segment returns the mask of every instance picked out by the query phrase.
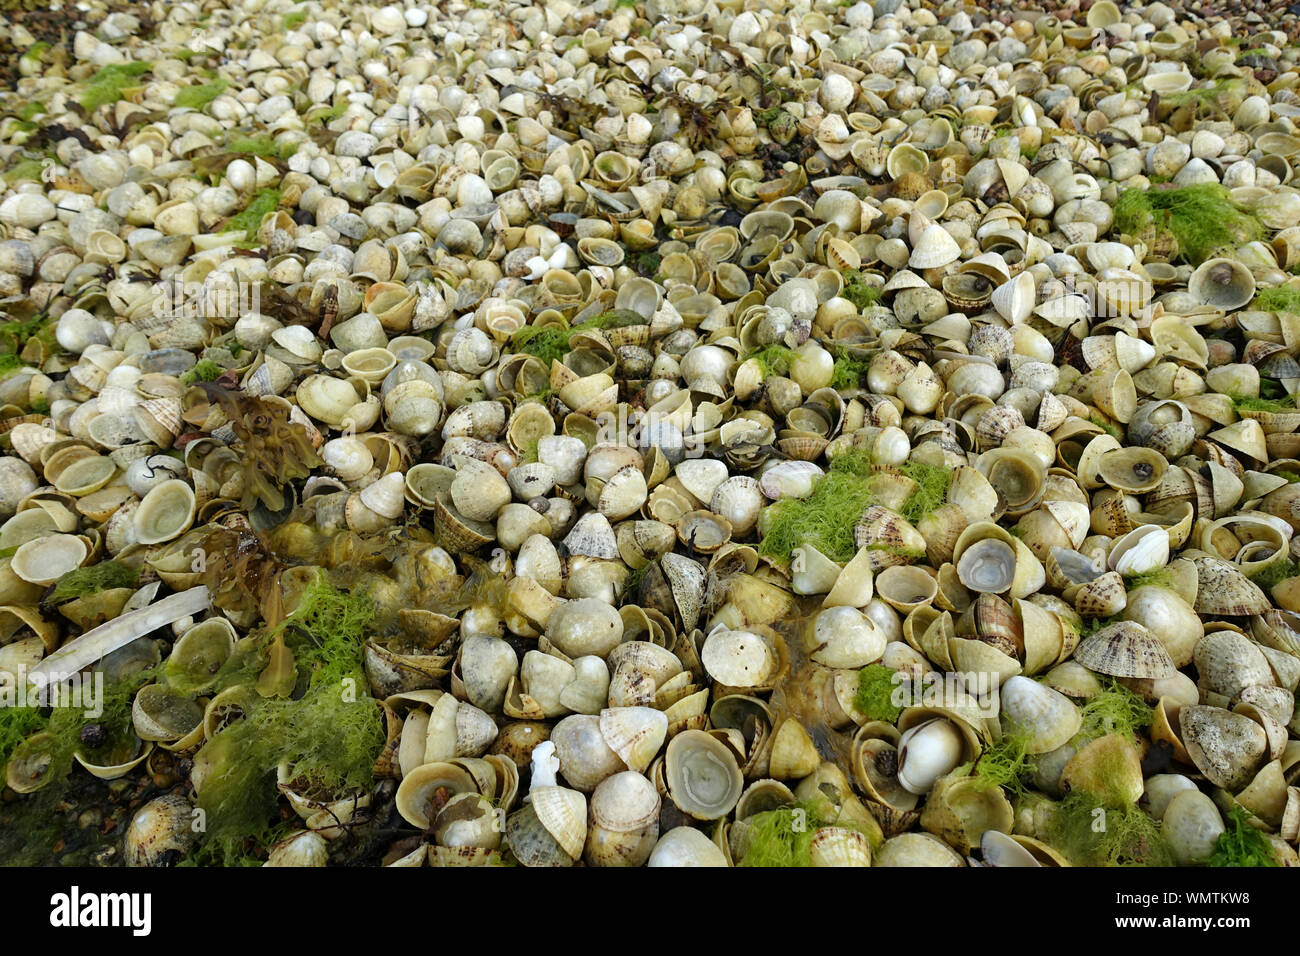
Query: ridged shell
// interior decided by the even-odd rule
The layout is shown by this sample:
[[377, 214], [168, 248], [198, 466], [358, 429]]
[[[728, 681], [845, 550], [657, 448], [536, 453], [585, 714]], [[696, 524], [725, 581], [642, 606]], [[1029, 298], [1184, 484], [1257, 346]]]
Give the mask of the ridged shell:
[[1268, 598], [1257, 585], [1229, 563], [1216, 558], [1202, 557], [1194, 559], [1198, 576], [1198, 588], [1194, 609], [1201, 615], [1243, 616], [1263, 613], [1271, 608]]
[[1095, 672], [1112, 676], [1155, 679], [1173, 676], [1176, 671], [1173, 661], [1164, 645], [1143, 626], [1134, 622], [1117, 622], [1103, 628], [1080, 642], [1074, 653], [1074, 660]]

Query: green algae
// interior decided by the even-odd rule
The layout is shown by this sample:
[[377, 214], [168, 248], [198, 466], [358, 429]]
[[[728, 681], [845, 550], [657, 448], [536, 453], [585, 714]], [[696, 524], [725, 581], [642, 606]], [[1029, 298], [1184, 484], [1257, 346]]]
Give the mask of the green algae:
[[138, 84], [140, 76], [152, 69], [152, 64], [148, 62], [128, 62], [105, 66], [93, 75], [89, 80], [79, 99], [80, 105], [90, 112], [101, 106], [114, 103], [121, 99], [125, 90]]
[[1121, 193], [1114, 207], [1113, 231], [1117, 234], [1137, 235], [1142, 229], [1150, 227], [1170, 233], [1177, 242], [1181, 256], [1192, 264], [1198, 264], [1220, 249], [1261, 238], [1264, 232], [1262, 225], [1256, 217], [1233, 202], [1227, 189], [1216, 182], [1173, 189], [1128, 189]]
[[245, 645], [217, 674], [218, 687], [250, 682], [265, 664], [271, 642], [280, 636], [293, 653], [298, 685], [305, 688], [299, 699], [261, 699], [251, 694], [243, 718], [224, 726], [199, 752], [212, 770], [204, 782], [197, 805], [207, 813], [209, 853], [224, 853], [246, 837], [263, 846], [272, 839], [272, 818], [277, 804], [276, 771], [280, 766], [290, 767], [296, 781], [309, 792], [333, 795], [368, 792], [374, 781], [374, 764], [385, 741], [381, 712], [368, 693], [363, 664], [364, 640], [376, 617], [375, 602], [362, 591], [345, 591], [329, 583], [321, 573], [304, 589], [296, 606], [280, 625], [251, 645]]
[[1152, 709], [1141, 696], [1112, 679], [1105, 684], [1102, 691], [1087, 700], [1081, 708], [1081, 728], [1077, 739], [1089, 740], [1112, 734], [1120, 734], [1135, 740], [1140, 730], [1150, 726], [1153, 716]]
[[900, 511], [904, 518], [914, 525], [945, 503], [952, 472], [946, 468], [929, 465], [918, 461], [910, 460], [903, 464], [900, 470], [917, 484], [917, 488], [904, 502]]
[[185, 87], [178, 91], [173, 104], [177, 108], [188, 108], [201, 111], [227, 89], [229, 85], [225, 79], [219, 79], [210, 83]]
[[902, 709], [895, 701], [895, 693], [899, 686], [895, 679], [895, 671], [884, 665], [872, 663], [858, 672], [858, 685], [854, 700], [854, 708], [871, 720], [894, 723], [901, 714]]
[[1023, 779], [1034, 771], [1036, 764], [1035, 758], [1029, 751], [1032, 741], [1032, 732], [1026, 728], [1013, 727], [1005, 730], [999, 740], [987, 746], [976, 760], [970, 777], [978, 788], [985, 790], [1000, 787], [1021, 795], [1025, 790]]
[[759, 545], [760, 554], [787, 561], [795, 547], [810, 545], [835, 562], [845, 563], [858, 552], [854, 539], [854, 527], [862, 513], [875, 499], [870, 487], [870, 454], [864, 449], [853, 448], [832, 459], [830, 471], [817, 480], [810, 495], [804, 499], [786, 499], [776, 502], [764, 511], [761, 520], [762, 539]]
[[744, 361], [752, 360], [756, 361], [764, 377], [777, 376], [783, 376], [789, 373], [791, 363], [795, 357], [793, 350], [779, 345], [773, 344], [746, 355]]
[[868, 282], [862, 273], [854, 270], [845, 270], [841, 272], [843, 279], [843, 285], [841, 296], [854, 304], [859, 311], [864, 311], [877, 303], [882, 295], [882, 287]]
[[95, 564], [76, 569], [65, 574], [57, 580], [49, 599], [51, 603], [57, 603], [115, 588], [132, 588], [136, 586], [140, 575], [139, 571], [114, 560], [106, 560]]
[[246, 239], [251, 242], [257, 241], [257, 235], [263, 218], [269, 213], [273, 212], [279, 207], [281, 196], [280, 189], [262, 189], [253, 196], [244, 209], [228, 221], [223, 231], [228, 232], [236, 231], [245, 233]]
[[211, 382], [216, 380], [224, 372], [223, 368], [212, 360], [206, 359], [198, 362], [191, 368], [180, 376], [180, 381], [185, 384], [191, 384], [197, 381]]
[[1171, 866], [1174, 862], [1172, 851], [1161, 833], [1158, 821], [1136, 806], [1108, 806], [1093, 795], [1082, 791], [1071, 791], [1056, 807], [1048, 828], [1048, 842], [1077, 866]]
[[1266, 835], [1250, 823], [1252, 814], [1240, 807], [1232, 807], [1226, 815], [1224, 832], [1218, 837], [1208, 863], [1209, 867], [1277, 867], [1281, 865]]

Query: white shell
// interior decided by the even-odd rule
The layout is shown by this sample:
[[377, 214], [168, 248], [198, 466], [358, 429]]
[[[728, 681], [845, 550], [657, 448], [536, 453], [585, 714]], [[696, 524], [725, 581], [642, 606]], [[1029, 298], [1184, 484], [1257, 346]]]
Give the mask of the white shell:
[[926, 228], [916, 243], [908, 262], [909, 267], [922, 269], [937, 268], [952, 263], [961, 257], [961, 248], [949, 232], [940, 225], [935, 224]]
[[962, 736], [952, 722], [943, 718], [936, 718], [911, 728], [902, 735], [899, 745], [898, 780], [908, 792], [919, 795], [927, 794], [938, 779], [955, 769], [961, 760], [964, 744]]
[[65, 574], [78, 568], [90, 553], [87, 544], [81, 537], [71, 534], [50, 534], [29, 541], [20, 546], [12, 556], [10, 567], [19, 578], [30, 583], [43, 586], [52, 584]]
[[1108, 557], [1108, 567], [1124, 576], [1142, 574], [1164, 567], [1168, 562], [1170, 554], [1170, 544], [1167, 529], [1158, 525], [1143, 525], [1116, 539]]
[[808, 642], [811, 658], [818, 663], [831, 668], [860, 668], [878, 660], [883, 655], [888, 639], [871, 619], [855, 607], [833, 606], [820, 611], [814, 620]]
[[1047, 753], [1066, 743], [1078, 732], [1081, 722], [1080, 712], [1068, 698], [1042, 683], [1022, 676], [1012, 676], [1001, 688], [1001, 713], [1006, 721], [1031, 734], [1028, 752], [1034, 754]]
[[716, 630], [707, 637], [701, 652], [701, 662], [711, 678], [719, 683], [734, 687], [752, 687], [762, 684], [771, 674], [777, 663], [774, 649], [759, 636], [748, 631], [723, 629]]
[[393, 520], [399, 518], [403, 512], [406, 504], [405, 495], [405, 475], [401, 472], [391, 472], [360, 491], [360, 502], [380, 516]]

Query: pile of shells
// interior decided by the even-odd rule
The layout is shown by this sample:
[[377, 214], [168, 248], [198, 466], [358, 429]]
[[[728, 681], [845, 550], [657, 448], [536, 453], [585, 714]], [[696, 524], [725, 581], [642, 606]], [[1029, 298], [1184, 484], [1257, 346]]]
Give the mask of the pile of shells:
[[[159, 6], [151, 31], [116, 13], [66, 47], [37, 47], [10, 21], [21, 78], [0, 99], [0, 350], [0, 690], [32, 677], [146, 672], [122, 745], [99, 749], [85, 732], [71, 773], [148, 776], [164, 791], [135, 815], [118, 859], [160, 866], [196, 850], [188, 819], [228, 757], [223, 735], [265, 698], [302, 701], [279, 625], [321, 577], [375, 602], [378, 625], [352, 647], [365, 672], [354, 699], [382, 713], [372, 787], [325, 788], [283, 764], [276, 796], [302, 829], [253, 855], [273, 866], [335, 863], [359, 827], [404, 827], [367, 862], [393, 865], [728, 866], [763, 860], [780, 814], [814, 822], [797, 855], [807, 865], [1057, 866], [1089, 861], [1059, 841], [1057, 818], [1079, 794], [1146, 816], [1179, 864], [1206, 863], [1228, 827], [1252, 827], [1279, 863], [1295, 864], [1300, 825], [1300, 408], [1300, 51], [1260, 17], [1206, 19], [1175, 4], [1098, 1], [1058, 16], [884, 0], [761, 5], [608, 0], [380, 5], [312, 0], [186, 0]], [[5, 781], [18, 800], [50, 782], [52, 731], [38, 731], [6, 756]], [[1029, 758], [1000, 786], [979, 779], [1014, 741]], [[226, 687], [216, 677], [250, 648], [268, 663]], [[1092, 719], [1114, 700], [1142, 712], [1128, 729]]]

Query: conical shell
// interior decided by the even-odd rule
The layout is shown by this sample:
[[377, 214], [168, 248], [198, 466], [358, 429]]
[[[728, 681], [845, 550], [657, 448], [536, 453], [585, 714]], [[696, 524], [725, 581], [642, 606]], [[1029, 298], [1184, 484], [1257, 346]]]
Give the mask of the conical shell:
[[960, 247], [950, 233], [940, 225], [932, 224], [922, 232], [913, 249], [908, 264], [911, 268], [929, 269], [944, 266], [956, 261], [961, 255]]
[[822, 761], [813, 741], [799, 721], [787, 718], [777, 729], [773, 738], [769, 772], [773, 778], [780, 780], [802, 779], [812, 773]]
[[1267, 736], [1263, 727], [1249, 718], [1217, 707], [1193, 705], [1181, 708], [1179, 719], [1182, 740], [1192, 761], [1211, 783], [1234, 792], [1246, 785], [1253, 776], [1267, 748]]
[[575, 860], [581, 856], [587, 833], [587, 802], [582, 793], [562, 787], [538, 787], [530, 791], [529, 796], [533, 810], [541, 824], [567, 854]]
[[1045, 685], [1026, 677], [1013, 676], [1000, 688], [1001, 714], [1004, 720], [1029, 732], [1031, 737], [1027, 752], [1037, 754], [1050, 752], [1070, 740], [1078, 731], [1081, 725], [1081, 717], [1079, 711], [1068, 698]]
[[606, 743], [627, 765], [629, 769], [640, 772], [645, 770], [657, 754], [667, 735], [668, 719], [662, 712], [648, 707], [620, 707], [600, 711], [599, 726]]
[[1157, 679], [1172, 676], [1176, 670], [1172, 659], [1163, 644], [1144, 627], [1133, 622], [1122, 621], [1107, 626], [1081, 641], [1074, 653], [1074, 660], [1095, 672], [1113, 676]]
[[385, 518], [395, 520], [401, 516], [406, 505], [405, 494], [406, 485], [405, 476], [402, 472], [391, 472], [363, 489], [359, 494], [360, 500], [366, 507]]
[[1197, 613], [1204, 615], [1243, 616], [1263, 613], [1270, 609], [1270, 601], [1259, 587], [1228, 562], [1216, 558], [1200, 557], [1194, 560], [1198, 577], [1198, 587], [1194, 608]]

